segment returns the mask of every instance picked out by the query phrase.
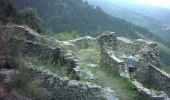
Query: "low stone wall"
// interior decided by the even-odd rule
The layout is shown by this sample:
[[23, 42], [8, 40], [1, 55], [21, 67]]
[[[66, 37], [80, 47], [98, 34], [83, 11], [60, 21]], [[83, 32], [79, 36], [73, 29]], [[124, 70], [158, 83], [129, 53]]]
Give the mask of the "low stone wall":
[[143, 48], [147, 48], [147, 42], [141, 39], [138, 39], [134, 41], [132, 41], [122, 37], [117, 37], [117, 44], [118, 42], [117, 50], [115, 50], [119, 53], [120, 51], [121, 54], [130, 55], [138, 53], [140, 49], [141, 50]]
[[33, 64], [26, 64], [26, 67], [29, 71], [33, 77], [37, 78], [41, 83], [44, 88], [46, 88], [50, 91], [50, 95], [48, 99], [53, 100], [118, 100], [117, 96], [116, 96], [114, 91], [106, 89], [101, 88], [101, 87], [94, 84], [88, 83], [89, 82], [81, 83], [75, 80], [70, 80], [66, 77], [60, 77], [53, 73], [52, 73], [48, 70], [44, 70], [44, 69], [40, 67], [39, 69], [38, 67], [31, 65]]
[[110, 69], [114, 72], [119, 73], [120, 70], [124, 64], [124, 61], [118, 58], [113, 54], [115, 53], [111, 53], [108, 51], [109, 52], [105, 52], [101, 54], [100, 64], [105, 66], [105, 67]]
[[89, 48], [99, 48], [99, 46], [97, 42], [97, 39], [95, 38], [89, 37], [91, 36], [88, 36], [84, 37], [72, 40], [67, 41], [63, 41], [61, 42], [62, 46], [73, 51], [76, 51], [80, 49]]
[[170, 97], [170, 75], [163, 71], [151, 65], [149, 66], [150, 70], [149, 68], [150, 73], [149, 71], [150, 75], [150, 83], [153, 87], [157, 89], [162, 90]]
[[136, 81], [132, 81], [132, 84], [137, 88], [138, 92], [142, 95], [144, 100], [169, 100], [170, 99], [163, 91], [159, 91], [159, 92], [154, 90], [146, 88], [140, 83]]

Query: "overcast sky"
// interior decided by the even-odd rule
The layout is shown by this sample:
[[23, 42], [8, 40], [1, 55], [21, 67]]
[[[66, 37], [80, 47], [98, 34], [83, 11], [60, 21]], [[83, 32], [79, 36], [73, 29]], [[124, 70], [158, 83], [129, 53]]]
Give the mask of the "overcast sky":
[[117, 2], [126, 3], [131, 4], [129, 3], [134, 4], [146, 5], [150, 6], [149, 5], [153, 6], [157, 6], [166, 8], [170, 9], [170, 0], [109, 0], [107, 1], [113, 2]]

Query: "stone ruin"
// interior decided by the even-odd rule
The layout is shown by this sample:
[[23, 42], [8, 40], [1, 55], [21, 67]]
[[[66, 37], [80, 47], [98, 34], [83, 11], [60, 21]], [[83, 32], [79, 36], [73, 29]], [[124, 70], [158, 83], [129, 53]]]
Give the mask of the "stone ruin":
[[[114, 91], [106, 88], [102, 88], [94, 84], [88, 83], [86, 82], [82, 83], [78, 81], [81, 77], [81, 70], [79, 66], [79, 60], [74, 56], [74, 52], [80, 49], [89, 47], [94, 48], [100, 49], [101, 53], [100, 54], [101, 58], [100, 60], [100, 64], [110, 69], [114, 72], [125, 78], [129, 78], [129, 76], [126, 64], [127, 57], [130, 55], [135, 54], [135, 64], [136, 68], [135, 73], [135, 79], [132, 83], [142, 95], [143, 95], [144, 99], [151, 100], [168, 100], [168, 96], [170, 96], [170, 75], [159, 69], [159, 51], [156, 46], [158, 45], [154, 42], [146, 41], [140, 39], [132, 41], [122, 37], [118, 37], [113, 33], [104, 34], [95, 38], [89, 37], [89, 36], [73, 40], [65, 41], [59, 41], [53, 38], [48, 38], [35, 32], [28, 27], [20, 26], [4, 26], [0, 28], [0, 48], [2, 48], [0, 52], [0, 67], [4, 66], [6, 59], [6, 55], [7, 53], [5, 49], [10, 48], [10, 45], [6, 46], [6, 48], [4, 44], [8, 42], [9, 40], [13, 39], [16, 41], [13, 43], [24, 43], [23, 54], [31, 56], [40, 56], [42, 60], [52, 59], [53, 63], [59, 64], [66, 64], [67, 70], [70, 73], [74, 74], [73, 80], [71, 80], [66, 77], [60, 77], [59, 75], [52, 73], [52, 72], [41, 67], [37, 67], [30, 63], [26, 63], [25, 66], [33, 76], [37, 79], [41, 80], [40, 82], [46, 89], [50, 91], [50, 95], [51, 99], [71, 100], [75, 100], [75, 96], [77, 100], [118, 100], [117, 96], [116, 96]], [[154, 88], [161, 90], [159, 93], [154, 90], [146, 88], [143, 84], [150, 84]], [[12, 57], [8, 57], [8, 59], [12, 59]], [[13, 38], [9, 38], [10, 35]], [[63, 50], [67, 48], [67, 51]]]
[[[133, 54], [135, 54], [135, 63], [134, 65], [136, 68], [134, 77], [136, 80], [132, 82], [137, 88], [141, 94], [146, 98], [144, 99], [159, 100], [168, 100], [168, 96], [170, 96], [170, 75], [163, 71], [158, 68], [160, 67], [159, 60], [159, 52], [157, 48], [157, 44], [153, 42], [147, 41], [140, 39], [132, 41], [121, 37], [116, 37], [114, 33], [109, 33], [99, 36], [97, 39], [100, 47], [101, 53], [101, 59], [100, 63], [106, 67], [109, 68], [120, 75], [120, 76], [128, 78], [129, 77], [127, 67], [127, 57]], [[159, 93], [157, 94], [150, 89], [145, 88], [142, 84], [149, 84], [154, 88], [161, 90], [160, 95]]]
[[[19, 52], [24, 56], [28, 55], [32, 57], [36, 56], [41, 58], [41, 60], [51, 60], [56, 64], [60, 63], [60, 65], [64, 64], [67, 69], [68, 73], [70, 73], [74, 75], [73, 80], [68, 78], [69, 77], [61, 77], [55, 73], [53, 73], [49, 70], [47, 70], [41, 67], [38, 67], [26, 61], [25, 62], [25, 67], [35, 80], [39, 80], [39, 84], [48, 91], [49, 91], [49, 95], [47, 99], [72, 100], [118, 100], [118, 99], [114, 91], [109, 89], [110, 88], [102, 88], [99, 86], [91, 83], [85, 82], [81, 82], [77, 81], [81, 78], [81, 71], [79, 66], [78, 61], [73, 55], [74, 55], [72, 51], [64, 51], [62, 48], [64, 42], [61, 42], [53, 38], [48, 38], [44, 36], [37, 33], [31, 29], [25, 26], [1, 26], [0, 29], [0, 48], [2, 48], [0, 51], [0, 69], [4, 68], [6, 63], [10, 63], [6, 61], [11, 61], [15, 62], [15, 57], [11, 51], [16, 51], [19, 47]], [[72, 43], [77, 43], [73, 41], [72, 41]], [[21, 46], [23, 48], [20, 48], [20, 44]], [[13, 65], [8, 65], [11, 66]]]

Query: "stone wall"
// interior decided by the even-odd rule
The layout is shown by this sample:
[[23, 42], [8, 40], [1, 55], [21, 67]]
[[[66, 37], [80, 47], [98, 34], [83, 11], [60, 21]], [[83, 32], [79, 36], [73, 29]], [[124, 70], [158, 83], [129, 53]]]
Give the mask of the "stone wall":
[[[112, 69], [114, 73], [115, 72], [119, 74], [124, 77], [128, 77], [128, 73], [126, 61], [128, 56], [134, 54], [135, 61], [134, 62], [134, 67], [136, 67], [136, 69], [134, 73], [135, 74], [134, 77], [140, 84], [134, 84], [137, 88], [139, 92], [143, 95], [145, 99], [150, 100], [167, 100], [165, 99], [168, 94], [169, 97], [170, 85], [169, 75], [165, 74], [165, 72], [160, 71], [159, 66], [160, 66], [159, 61], [159, 51], [157, 48], [157, 44], [153, 42], [147, 41], [140, 39], [132, 41], [121, 37], [117, 37], [113, 34], [115, 33], [107, 33], [109, 34], [105, 34], [98, 37], [98, 40], [101, 52], [101, 59], [100, 63], [106, 67]], [[157, 94], [156, 91], [154, 91], [150, 89], [145, 88], [142, 84], [149, 84], [154, 86], [152, 87], [165, 92], [165, 93], [160, 92], [160, 94]], [[149, 66], [152, 65], [156, 67]]]
[[151, 65], [149, 66], [150, 70], [149, 68], [150, 78], [150, 83], [153, 87], [157, 89], [162, 90], [169, 96], [170, 96], [170, 75], [163, 71]]
[[157, 67], [161, 66], [159, 64], [159, 53], [156, 48], [152, 48], [148, 49], [144, 49], [145, 51], [140, 50], [142, 51], [140, 51], [141, 53], [137, 55], [136, 56], [136, 60], [135, 65], [137, 69], [136, 72], [136, 78], [139, 82], [144, 83], [149, 83], [150, 81], [150, 77], [149, 79], [150, 75], [150, 64], [155, 66]]
[[[60, 49], [60, 41], [57, 40], [52, 38], [48, 38], [37, 33], [31, 29], [27, 27], [21, 26], [4, 26], [0, 27], [0, 34], [1, 38], [0, 43], [0, 47], [2, 48], [0, 51], [0, 63], [2, 67], [7, 62], [7, 58], [10, 59], [15, 60], [16, 58], [16, 56], [11, 56], [12, 53], [6, 52], [9, 51], [9, 50], [15, 53], [14, 51], [18, 49], [20, 49], [19, 53], [23, 52], [23, 56], [29, 55], [30, 56], [35, 56], [41, 59], [42, 60], [52, 61], [52, 63], [59, 64], [61, 65], [59, 66], [63, 66], [67, 67], [69, 73], [73, 73], [75, 77], [73, 78], [77, 79], [81, 79], [80, 78], [81, 73], [78, 65], [77, 60], [75, 57], [73, 57], [72, 53], [68, 51], [64, 51]], [[13, 62], [15, 62], [14, 60]], [[8, 45], [9, 44], [11, 45]], [[14, 49], [11, 49], [12, 48]]]
[[148, 74], [149, 68], [149, 64], [159, 67], [159, 52], [156, 46], [157, 46], [156, 43], [142, 40], [143, 39], [138, 39], [133, 41], [126, 39], [122, 37], [116, 37], [114, 33], [107, 33], [109, 34], [104, 34], [98, 37], [98, 42], [100, 47], [101, 53], [101, 59], [100, 63], [103, 65], [112, 69], [116, 72], [121, 73], [125, 73], [126, 76], [127, 70], [126, 61], [128, 56], [134, 54], [135, 56], [135, 64], [134, 64], [137, 69], [136, 74], [137, 79], [141, 82], [143, 83], [148, 81], [149, 80], [148, 76], [150, 75]]
[[115, 50], [119, 53], [127, 55], [130, 55], [138, 53], [140, 49], [141, 50], [143, 48], [147, 48], [147, 42], [141, 39], [139, 39], [132, 41], [122, 37], [117, 37], [117, 44], [118, 42], [117, 50]]
[[89, 48], [99, 48], [99, 46], [97, 42], [97, 39], [95, 38], [89, 37], [91, 36], [85, 36], [87, 37], [82, 37], [77, 39], [65, 41], [62, 41], [61, 44], [65, 47], [67, 48], [65, 49], [69, 49], [73, 51], [76, 51], [80, 49]]
[[101, 87], [94, 84], [93, 84], [86, 82], [79, 82], [75, 80], [70, 80], [66, 77], [60, 77], [53, 73], [52, 73], [48, 70], [44, 70], [44, 69], [40, 67], [39, 69], [38, 67], [31, 65], [33, 64], [26, 64], [26, 68], [30, 70], [29, 71], [33, 76], [34, 77], [38, 79], [41, 83], [43, 87], [48, 89], [50, 92], [49, 98], [47, 99], [54, 100], [118, 100], [118, 98], [116, 96], [114, 91], [106, 89], [101, 88]]
[[100, 59], [100, 64], [108, 68], [109, 68], [115, 72], [117, 72], [118, 73], [120, 68], [123, 64], [123, 61], [116, 56], [117, 44], [118, 46], [117, 41], [117, 39], [115, 35], [116, 34], [111, 33], [109, 34], [104, 34], [98, 37], [97, 36], [98, 44], [99, 44], [101, 53], [100, 54], [101, 58]]
[[132, 81], [132, 84], [137, 88], [138, 92], [142, 95], [144, 100], [169, 100], [170, 99], [167, 95], [167, 93], [166, 95], [163, 91], [159, 91], [159, 92], [152, 89], [149, 89], [145, 87], [140, 83], [136, 81]]

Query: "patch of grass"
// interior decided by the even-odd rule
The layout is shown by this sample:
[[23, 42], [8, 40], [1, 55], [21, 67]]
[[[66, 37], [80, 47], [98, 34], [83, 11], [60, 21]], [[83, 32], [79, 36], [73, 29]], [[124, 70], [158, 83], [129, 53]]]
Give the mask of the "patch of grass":
[[[89, 80], [82, 78], [81, 81], [89, 81], [95, 84], [97, 84], [103, 87], [111, 87], [114, 91], [115, 89], [116, 94], [117, 94], [119, 99], [122, 100], [142, 100], [142, 97], [138, 93], [136, 89], [131, 83], [131, 82], [126, 79], [121, 77], [113, 72], [113, 71], [102, 66], [98, 66], [95, 68], [88, 67], [87, 65], [83, 64], [80, 66], [83, 71], [88, 72], [86, 71], [91, 71], [97, 78], [94, 80]], [[77, 58], [82, 62], [87, 62], [94, 64], [98, 64], [100, 59], [100, 54], [99, 50], [93, 49], [87, 48], [89, 49], [82, 49], [77, 52]]]
[[157, 42], [158, 46], [159, 49], [164, 51], [166, 54], [170, 55], [170, 48], [169, 48], [163, 44]]
[[38, 67], [42, 67], [46, 69], [48, 69], [52, 72], [55, 73], [60, 76], [67, 76], [67, 67], [66, 66], [62, 66], [52, 63], [51, 60], [41, 61], [43, 60], [41, 60], [37, 57], [31, 57], [27, 56], [26, 58], [25, 56], [26, 61], [30, 62]]
[[81, 49], [76, 53], [76, 57], [83, 62], [88, 62], [95, 63], [93, 64], [99, 63], [100, 57], [100, 51], [96, 49], [88, 48], [86, 49]]
[[170, 67], [166, 65], [166, 64], [161, 61], [160, 63], [161, 65], [160, 69], [161, 69], [166, 72], [170, 74]]
[[80, 37], [78, 32], [76, 31], [69, 32], [65, 31], [67, 32], [57, 33], [50, 34], [51, 36], [61, 41], [63, 41], [72, 40]]
[[138, 93], [136, 89], [131, 83], [131, 82], [126, 79], [121, 77], [118, 75], [114, 73], [109, 69], [107, 69], [101, 66], [99, 66], [96, 68], [92, 68], [84, 66], [81, 67], [81, 68], [83, 67], [83, 70], [87, 71], [91, 71], [96, 77], [97, 75], [97, 79], [91, 81], [89, 80], [84, 80], [84, 79], [81, 81], [89, 81], [95, 84], [97, 84], [103, 87], [111, 87], [114, 91], [115, 89], [116, 94], [117, 94], [119, 99], [122, 100], [142, 100], [142, 97]]

